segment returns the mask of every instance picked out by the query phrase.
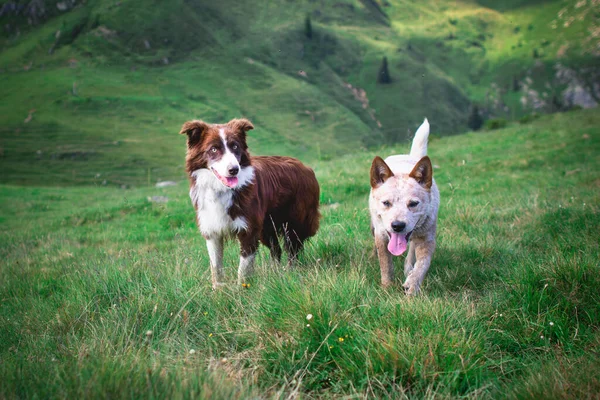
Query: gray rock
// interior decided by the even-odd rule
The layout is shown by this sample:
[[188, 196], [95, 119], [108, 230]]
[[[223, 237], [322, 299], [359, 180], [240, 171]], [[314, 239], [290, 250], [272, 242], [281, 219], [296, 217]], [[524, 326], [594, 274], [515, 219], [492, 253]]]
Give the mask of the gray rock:
[[151, 196], [153, 197], [148, 197], [148, 201], [155, 203], [163, 204], [168, 202], [169, 201], [168, 197], [164, 196]]
[[571, 85], [563, 92], [563, 99], [565, 103], [571, 106], [580, 106], [583, 108], [592, 108], [598, 105], [597, 103], [590, 93], [586, 90], [579, 84]]
[[175, 186], [177, 185], [177, 182], [173, 181], [164, 181], [156, 183], [155, 187], [158, 188], [162, 188], [166, 187]]

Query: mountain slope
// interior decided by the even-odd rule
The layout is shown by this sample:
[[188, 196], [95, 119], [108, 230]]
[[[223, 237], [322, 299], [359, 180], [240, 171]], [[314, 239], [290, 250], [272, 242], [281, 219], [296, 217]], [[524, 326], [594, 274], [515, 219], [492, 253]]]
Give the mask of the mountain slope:
[[[97, 0], [60, 2], [36, 0], [36, 11], [8, 7], [21, 2], [4, 2], [0, 12], [0, 21], [6, 28], [0, 40], [0, 114], [2, 182], [28, 183], [133, 185], [179, 176], [184, 141], [175, 134], [183, 122], [194, 117], [219, 122], [241, 116], [251, 118], [257, 127], [250, 139], [251, 149], [258, 154], [290, 154], [305, 160], [325, 159], [387, 143], [405, 142], [425, 115], [430, 118], [435, 136], [464, 131], [472, 102], [479, 103], [486, 116], [509, 118], [567, 107], [574, 98], [592, 104], [598, 99], [595, 91], [598, 39], [595, 29], [599, 15], [593, 1], [513, 1], [500, 8], [491, 2], [389, 1], [297, 1], [285, 3], [174, 1], [148, 4], [139, 0], [120, 1]], [[391, 84], [376, 83], [383, 56], [388, 57]], [[304, 23], [307, 16], [311, 18], [312, 32], [309, 39]]]

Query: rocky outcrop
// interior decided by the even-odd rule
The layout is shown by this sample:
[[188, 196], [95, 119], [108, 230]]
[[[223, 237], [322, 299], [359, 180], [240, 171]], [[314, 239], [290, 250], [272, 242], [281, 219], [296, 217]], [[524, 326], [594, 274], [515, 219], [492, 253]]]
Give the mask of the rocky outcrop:
[[583, 108], [592, 108], [597, 106], [600, 95], [600, 84], [597, 82], [600, 77], [600, 72], [596, 70], [584, 69], [579, 71], [557, 63], [555, 77], [558, 83], [566, 86], [562, 93], [562, 97], [564, 104], [568, 107], [579, 106]]

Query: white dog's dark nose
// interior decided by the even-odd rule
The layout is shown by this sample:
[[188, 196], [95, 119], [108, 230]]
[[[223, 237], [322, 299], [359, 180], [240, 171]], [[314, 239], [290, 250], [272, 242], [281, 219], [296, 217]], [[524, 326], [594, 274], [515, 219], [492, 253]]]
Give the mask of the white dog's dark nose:
[[401, 232], [405, 229], [406, 225], [406, 223], [405, 222], [395, 221], [391, 224], [393, 232]]
[[239, 167], [235, 166], [234, 167], [230, 167], [228, 171], [230, 175], [231, 176], [235, 176], [237, 175], [239, 171]]

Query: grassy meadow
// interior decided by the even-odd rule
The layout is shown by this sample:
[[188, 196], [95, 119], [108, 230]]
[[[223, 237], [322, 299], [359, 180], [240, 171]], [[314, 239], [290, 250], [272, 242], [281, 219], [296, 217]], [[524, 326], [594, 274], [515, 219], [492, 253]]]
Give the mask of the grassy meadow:
[[[334, 0], [256, 1], [37, 0], [0, 2], [0, 165], [0, 398], [208, 398], [214, 399], [411, 398], [543, 399], [600, 398], [600, 115], [596, 108], [583, 110], [557, 104], [569, 86], [588, 91], [597, 103], [600, 11], [597, 0]], [[176, 132], [190, 118], [220, 123], [236, 117], [248, 117], [255, 125], [248, 138], [252, 153], [296, 156], [314, 169], [321, 186], [321, 227], [292, 271], [272, 263], [264, 248], [258, 253], [256, 274], [246, 289], [235, 285], [239, 249], [232, 241], [225, 247], [226, 288], [213, 292], [205, 243], [197, 229], [184, 169], [185, 138]], [[406, 298], [401, 287], [403, 257], [397, 260], [397, 286], [382, 290], [368, 218], [369, 169], [373, 157], [405, 152], [423, 116], [432, 123], [429, 151], [441, 196], [437, 249], [420, 297]], [[467, 122], [474, 106], [504, 129], [468, 132]], [[390, 84], [376, 82], [383, 57], [388, 60]], [[11, 14], [11, 4], [44, 6], [31, 16], [31, 7]], [[157, 189], [157, 181], [173, 180], [176, 185]]]
[[[600, 295], [599, 250], [600, 121], [598, 113], [593, 110], [550, 115], [525, 125], [515, 124], [503, 130], [432, 139], [429, 148], [442, 198], [437, 250], [421, 296], [407, 299], [399, 286], [386, 291], [379, 286], [378, 264], [372, 252], [367, 206], [369, 165], [374, 155], [407, 151], [405, 144], [312, 163], [322, 187], [322, 227], [305, 251], [298, 269], [287, 271], [271, 262], [263, 248], [257, 260], [257, 272], [248, 289], [236, 287], [237, 244], [226, 245], [226, 274], [229, 287], [212, 292], [206, 250], [195, 225], [185, 181], [169, 188], [43, 187], [4, 185], [0, 188], [1, 253], [0, 286], [0, 398], [96, 397], [201, 398], [312, 398], [316, 397], [467, 398], [595, 398], [600, 391]], [[168, 196], [168, 203], [149, 202], [151, 196]]]

